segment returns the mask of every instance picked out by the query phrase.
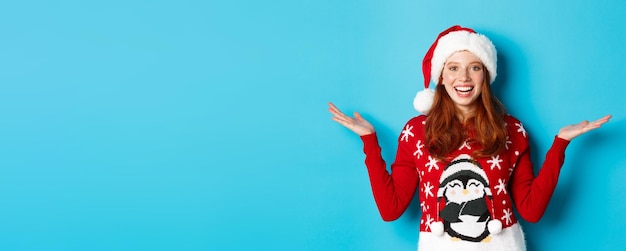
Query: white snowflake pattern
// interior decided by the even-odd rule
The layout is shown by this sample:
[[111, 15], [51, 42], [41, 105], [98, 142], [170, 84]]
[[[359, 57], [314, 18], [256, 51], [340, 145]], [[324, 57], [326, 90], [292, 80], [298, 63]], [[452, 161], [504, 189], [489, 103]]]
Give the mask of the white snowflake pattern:
[[497, 195], [498, 195], [503, 192], [505, 194], [507, 194], [506, 190], [506, 186], [503, 179], [498, 179], [498, 182], [499, 184], [493, 188], [497, 189]]
[[428, 230], [433, 222], [434, 222], [434, 218], [433, 218], [429, 215], [431, 214], [427, 215], [427, 219], [425, 224], [426, 228], [424, 229]]
[[503, 209], [504, 216], [500, 219], [504, 220], [507, 225], [511, 223], [512, 223], [512, 218], [511, 220], [512, 214], [512, 213], [510, 209]]
[[426, 203], [427, 202], [422, 201], [420, 204], [421, 207], [423, 212], [426, 212], [427, 211], [429, 207]]
[[430, 182], [426, 182], [428, 183], [424, 184], [424, 189], [425, 199], [428, 199], [428, 196], [434, 197], [432, 190], [435, 187], [431, 185]]
[[509, 145], [513, 143], [512, 142], [509, 137], [508, 135], [506, 138], [505, 146], [506, 150], [509, 150]]
[[415, 135], [410, 131], [414, 128], [412, 127], [414, 126], [406, 125], [405, 129], [402, 131], [402, 135], [401, 140], [402, 141], [408, 142], [409, 138], [409, 136], [412, 137]]
[[463, 144], [459, 149], [460, 150], [464, 149], [462, 148], [468, 148], [466, 149], [471, 150], [471, 146], [469, 145], [469, 141], [467, 140], [465, 140]]
[[500, 171], [501, 168], [500, 163], [503, 162], [503, 161], [498, 154], [497, 156], [494, 157], [493, 155], [491, 158], [491, 160], [487, 160], [487, 163], [490, 163], [491, 165], [490, 167], [492, 171], [496, 166]]
[[526, 131], [522, 124], [520, 123], [516, 123], [514, 124], [518, 127], [517, 132], [523, 133], [522, 134], [525, 139], [526, 137]]
[[428, 156], [429, 162], [424, 166], [428, 167], [428, 172], [431, 172], [432, 168], [436, 168], [434, 169], [439, 170], [439, 168], [437, 164], [436, 165], [437, 161], [436, 159], [431, 157], [432, 156]]
[[418, 140], [418, 142], [416, 144], [417, 149], [413, 154], [415, 157], [416, 155], [418, 159], [423, 155], [422, 147], [423, 149], [424, 145], [424, 144], [421, 143], [421, 140]]

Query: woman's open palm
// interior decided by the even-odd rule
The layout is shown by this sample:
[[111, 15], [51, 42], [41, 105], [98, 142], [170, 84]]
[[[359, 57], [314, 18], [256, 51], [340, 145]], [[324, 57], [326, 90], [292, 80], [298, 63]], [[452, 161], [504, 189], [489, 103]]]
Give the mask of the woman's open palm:
[[585, 120], [580, 123], [566, 126], [560, 129], [558, 136], [559, 137], [570, 141], [576, 137], [581, 135], [591, 130], [598, 128], [603, 124], [609, 121], [612, 115], [608, 115], [597, 120], [590, 122]]
[[337, 108], [333, 103], [329, 103], [329, 112], [333, 115], [332, 119], [347, 128], [354, 132], [360, 136], [374, 133], [375, 131], [374, 127], [367, 121], [357, 112], [354, 112], [354, 117], [350, 117], [346, 115]]

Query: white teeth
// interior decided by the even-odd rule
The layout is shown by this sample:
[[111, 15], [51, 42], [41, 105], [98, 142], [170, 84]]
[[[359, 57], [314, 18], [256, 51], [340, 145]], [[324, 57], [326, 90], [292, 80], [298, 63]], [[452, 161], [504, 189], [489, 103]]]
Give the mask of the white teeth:
[[474, 87], [455, 87], [455, 90], [461, 92], [468, 92], [474, 89], [472, 88]]

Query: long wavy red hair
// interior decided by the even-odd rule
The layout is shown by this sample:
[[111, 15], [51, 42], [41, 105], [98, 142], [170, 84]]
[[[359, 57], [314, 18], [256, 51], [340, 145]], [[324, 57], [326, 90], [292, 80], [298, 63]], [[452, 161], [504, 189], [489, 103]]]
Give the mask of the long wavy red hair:
[[459, 111], [441, 83], [441, 77], [436, 88], [433, 104], [425, 123], [425, 134], [426, 144], [432, 156], [438, 159], [447, 160], [451, 158], [450, 154], [455, 150], [460, 148], [467, 139], [479, 144], [481, 147], [472, 153], [473, 158], [492, 156], [503, 150], [506, 142], [507, 131], [505, 127], [503, 115], [506, 113], [505, 107], [497, 98], [493, 93], [489, 81], [490, 78], [488, 70], [484, 69], [484, 82], [482, 83], [481, 94], [475, 102], [476, 107], [474, 113], [463, 121], [458, 117]]

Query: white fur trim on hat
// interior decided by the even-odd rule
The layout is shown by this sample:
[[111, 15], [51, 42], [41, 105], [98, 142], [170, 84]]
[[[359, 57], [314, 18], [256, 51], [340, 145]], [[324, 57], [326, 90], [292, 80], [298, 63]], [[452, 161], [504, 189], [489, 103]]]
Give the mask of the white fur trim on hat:
[[440, 38], [434, 51], [431, 63], [431, 80], [436, 84], [440, 77], [446, 60], [454, 53], [460, 51], [469, 51], [480, 59], [489, 72], [490, 76], [490, 83], [493, 83], [497, 75], [497, 52], [492, 42], [485, 36], [481, 34], [473, 33], [466, 31], [453, 31]]

